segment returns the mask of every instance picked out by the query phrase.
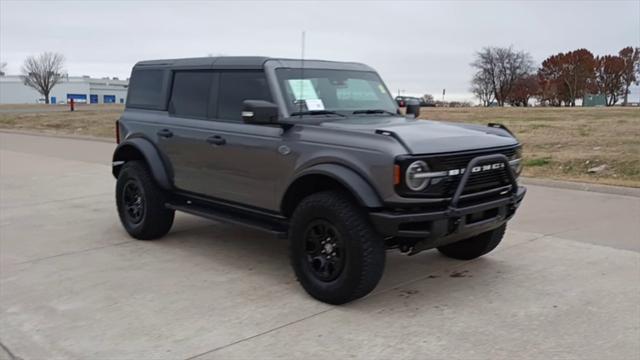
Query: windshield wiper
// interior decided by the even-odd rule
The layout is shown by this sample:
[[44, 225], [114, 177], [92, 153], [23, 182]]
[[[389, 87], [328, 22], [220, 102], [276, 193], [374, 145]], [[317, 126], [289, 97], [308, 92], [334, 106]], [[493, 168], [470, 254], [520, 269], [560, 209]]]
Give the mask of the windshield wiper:
[[397, 115], [397, 114], [386, 110], [378, 109], [368, 109], [366, 110], [359, 110], [353, 111], [353, 114], [382, 114]]
[[337, 115], [342, 117], [346, 117], [345, 115], [338, 113], [334, 111], [322, 110], [313, 110], [311, 111], [304, 111], [294, 112], [289, 115], [291, 116], [312, 115]]

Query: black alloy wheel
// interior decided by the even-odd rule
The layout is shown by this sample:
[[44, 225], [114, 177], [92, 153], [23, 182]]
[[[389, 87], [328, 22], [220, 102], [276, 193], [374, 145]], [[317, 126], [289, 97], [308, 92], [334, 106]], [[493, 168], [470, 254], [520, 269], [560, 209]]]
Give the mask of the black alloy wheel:
[[338, 278], [344, 269], [346, 257], [344, 244], [338, 231], [333, 225], [326, 220], [322, 219], [318, 219], [311, 222], [307, 227], [305, 234], [305, 248], [307, 263], [313, 275], [319, 280], [326, 282], [330, 282]]
[[122, 201], [125, 206], [127, 219], [133, 224], [139, 224], [143, 220], [145, 213], [145, 207], [144, 194], [137, 180], [135, 179], [129, 179], [125, 185], [123, 191], [123, 197]]

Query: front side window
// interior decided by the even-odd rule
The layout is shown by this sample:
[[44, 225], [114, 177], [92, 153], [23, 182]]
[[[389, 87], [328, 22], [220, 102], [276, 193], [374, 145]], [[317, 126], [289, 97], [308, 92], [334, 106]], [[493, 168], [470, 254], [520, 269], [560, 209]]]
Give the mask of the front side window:
[[199, 71], [177, 71], [174, 75], [171, 97], [169, 105], [169, 112], [177, 116], [200, 118], [206, 118], [213, 76], [213, 72]]
[[321, 112], [332, 112], [344, 115], [371, 111], [396, 113], [396, 105], [378, 75], [374, 72], [324, 69], [298, 69], [283, 68], [275, 70], [290, 114]]
[[218, 102], [218, 118], [221, 119], [235, 121], [242, 121], [241, 113], [243, 108], [243, 100], [259, 100], [272, 101], [267, 81], [264, 72], [260, 71], [229, 71], [220, 73], [220, 80]]

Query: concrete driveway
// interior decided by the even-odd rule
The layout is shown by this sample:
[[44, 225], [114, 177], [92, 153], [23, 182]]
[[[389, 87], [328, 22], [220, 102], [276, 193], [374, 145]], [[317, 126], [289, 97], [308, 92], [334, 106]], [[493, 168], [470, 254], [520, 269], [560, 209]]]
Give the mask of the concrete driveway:
[[432, 250], [412, 257], [389, 252], [385, 275], [373, 295], [344, 306], [330, 306], [310, 299], [296, 282], [288, 263], [285, 240], [270, 238], [258, 232], [179, 214], [171, 234], [155, 243], [131, 240], [118, 223], [113, 196], [114, 183], [109, 164], [113, 143], [0, 133], [0, 358], [43, 359], [245, 359], [249, 358], [474, 359], [640, 359], [640, 199], [632, 189], [624, 196], [533, 185], [502, 246], [484, 258], [463, 262], [444, 258]]

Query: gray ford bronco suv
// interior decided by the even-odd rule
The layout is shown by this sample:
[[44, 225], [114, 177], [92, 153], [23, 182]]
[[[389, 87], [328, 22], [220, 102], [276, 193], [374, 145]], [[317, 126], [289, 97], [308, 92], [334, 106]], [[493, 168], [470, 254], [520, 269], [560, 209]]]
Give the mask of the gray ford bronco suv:
[[447, 257], [465, 260], [476, 258], [493, 250], [504, 236], [506, 224], [524, 197], [525, 189], [516, 182], [521, 169], [521, 145], [511, 132], [499, 123], [485, 126], [426, 121], [402, 115], [382, 80], [372, 68], [356, 63], [252, 57], [212, 57], [187, 59], [144, 61], [133, 66], [125, 112], [116, 124], [118, 145], [113, 156], [117, 209], [124, 228], [134, 239], [149, 240], [160, 238], [170, 231], [176, 210], [212, 219], [244, 225], [289, 238], [290, 262], [301, 285], [312, 297], [331, 304], [343, 304], [372, 292], [383, 273], [386, 249], [395, 249], [411, 255], [434, 247]]

